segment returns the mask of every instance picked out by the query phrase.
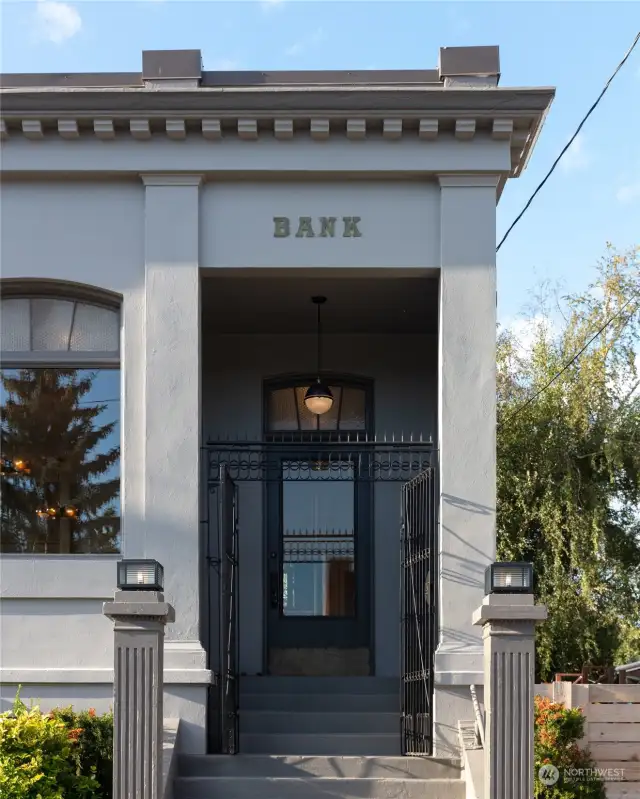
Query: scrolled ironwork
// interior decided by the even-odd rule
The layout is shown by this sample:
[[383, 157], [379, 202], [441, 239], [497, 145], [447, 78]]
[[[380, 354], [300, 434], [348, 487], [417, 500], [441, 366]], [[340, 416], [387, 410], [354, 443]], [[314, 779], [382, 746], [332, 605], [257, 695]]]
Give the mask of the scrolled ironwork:
[[295, 436], [269, 436], [262, 440], [221, 440], [208, 442], [204, 447], [209, 480], [215, 482], [222, 466], [234, 482], [305, 481], [361, 480], [379, 482], [404, 482], [435, 465], [436, 452], [432, 442], [418, 438], [367, 438], [363, 436], [326, 436], [310, 434]]

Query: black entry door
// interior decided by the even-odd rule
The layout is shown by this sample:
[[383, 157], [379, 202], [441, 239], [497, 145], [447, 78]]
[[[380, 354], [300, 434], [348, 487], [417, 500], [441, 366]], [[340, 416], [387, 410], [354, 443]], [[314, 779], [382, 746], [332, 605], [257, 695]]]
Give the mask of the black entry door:
[[268, 646], [287, 648], [347, 648], [368, 646], [370, 635], [370, 589], [372, 532], [370, 483], [359, 479], [357, 464], [348, 458], [325, 460], [315, 451], [280, 453], [274, 465], [267, 488], [267, 568]]

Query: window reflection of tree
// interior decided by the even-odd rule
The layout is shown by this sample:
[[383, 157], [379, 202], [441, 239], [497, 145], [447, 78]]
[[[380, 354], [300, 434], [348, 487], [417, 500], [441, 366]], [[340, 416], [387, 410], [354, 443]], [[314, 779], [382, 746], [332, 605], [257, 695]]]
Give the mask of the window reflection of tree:
[[0, 551], [7, 553], [112, 553], [120, 551], [119, 399], [120, 297], [99, 289], [51, 281], [2, 281], [0, 344], [0, 394], [2, 498]]
[[[118, 469], [120, 454], [116, 420], [104, 421], [110, 403], [87, 401], [98, 373], [73, 369], [22, 369], [3, 371], [1, 376], [3, 395], [1, 414], [2, 426], [3, 488], [1, 546], [2, 552], [65, 553], [85, 552], [106, 553], [119, 552], [119, 480]], [[15, 462], [26, 464], [26, 469], [15, 469]]]

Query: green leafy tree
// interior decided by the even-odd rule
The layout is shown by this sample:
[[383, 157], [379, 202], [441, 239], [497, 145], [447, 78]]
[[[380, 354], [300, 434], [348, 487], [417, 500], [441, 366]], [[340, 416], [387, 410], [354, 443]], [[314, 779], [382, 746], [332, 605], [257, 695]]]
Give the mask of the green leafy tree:
[[[526, 329], [530, 340], [525, 347], [514, 329], [501, 330], [498, 342], [498, 550], [500, 559], [532, 561], [535, 568], [537, 598], [549, 607], [549, 620], [538, 629], [538, 677], [547, 680], [555, 673], [579, 671], [586, 664], [603, 668], [626, 656], [640, 626], [640, 395], [636, 358], [640, 325], [640, 270], [637, 250], [620, 254], [611, 248], [599, 265], [595, 281], [585, 293], [565, 297], [553, 308], [546, 298], [539, 299]], [[585, 346], [585, 351], [563, 371], [563, 367]]]
[[[100, 424], [100, 416], [108, 406], [84, 401], [91, 389], [94, 377], [90, 372], [72, 369], [24, 369], [17, 371], [4, 370], [1, 377], [4, 397], [1, 413], [3, 470], [2, 483], [2, 527], [0, 533], [0, 549], [5, 552], [81, 552], [104, 553], [117, 552], [120, 522], [118, 510], [119, 478], [113, 475], [113, 468], [119, 460], [120, 445], [107, 446], [116, 428], [116, 422]], [[50, 518], [42, 513], [50, 507], [57, 513]], [[60, 514], [59, 508], [68, 508], [70, 515]]]

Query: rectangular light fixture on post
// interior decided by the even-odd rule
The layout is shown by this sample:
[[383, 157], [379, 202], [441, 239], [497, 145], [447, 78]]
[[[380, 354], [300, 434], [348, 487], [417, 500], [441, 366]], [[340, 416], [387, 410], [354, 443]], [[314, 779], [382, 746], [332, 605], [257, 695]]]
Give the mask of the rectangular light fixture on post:
[[118, 562], [117, 585], [119, 590], [130, 591], [138, 590], [155, 591], [162, 592], [164, 578], [162, 565], [157, 560], [144, 560], [130, 559]]
[[485, 594], [512, 593], [529, 594], [533, 593], [533, 564], [524, 562], [500, 562], [489, 565], [485, 571]]

